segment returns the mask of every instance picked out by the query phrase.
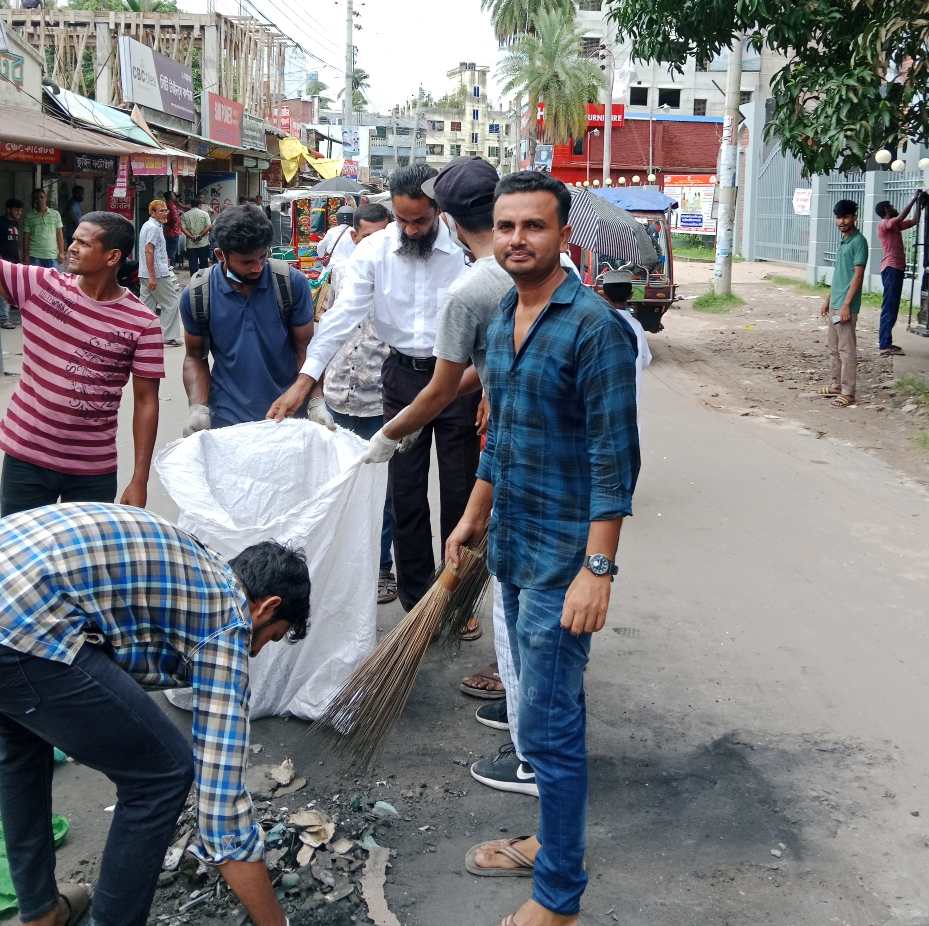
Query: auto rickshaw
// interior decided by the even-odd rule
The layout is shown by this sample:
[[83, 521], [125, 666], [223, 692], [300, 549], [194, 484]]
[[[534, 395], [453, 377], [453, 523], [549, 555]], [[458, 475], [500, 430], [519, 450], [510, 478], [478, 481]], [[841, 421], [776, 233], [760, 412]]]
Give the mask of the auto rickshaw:
[[[593, 190], [594, 194], [629, 212], [645, 229], [655, 249], [658, 259], [654, 265], [648, 268], [633, 264], [623, 264], [622, 269], [630, 270], [633, 279], [630, 309], [647, 332], [658, 333], [663, 329], [662, 317], [677, 299], [669, 218], [670, 211], [677, 207], [677, 202], [657, 189], [616, 187]], [[621, 268], [619, 264], [606, 255], [599, 255], [598, 271]]]

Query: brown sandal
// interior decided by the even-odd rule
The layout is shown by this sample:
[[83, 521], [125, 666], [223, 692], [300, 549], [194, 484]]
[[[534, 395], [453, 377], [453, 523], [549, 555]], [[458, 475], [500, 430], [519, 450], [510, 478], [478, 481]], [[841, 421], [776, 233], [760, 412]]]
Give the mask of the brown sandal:
[[834, 398], [841, 395], [841, 391], [840, 387], [832, 386], [822, 386], [820, 389], [818, 394], [823, 397]]
[[[492, 663], [480, 669], [475, 673], [465, 678], [460, 685], [461, 691], [472, 697], [488, 700], [498, 700], [504, 698], [506, 693], [502, 681], [498, 672], [496, 663]], [[471, 680], [483, 680], [500, 687], [484, 688], [467, 684]]]
[[847, 408], [855, 403], [855, 396], [838, 395], [831, 403], [834, 408]]
[[[466, 869], [470, 874], [481, 877], [532, 877], [534, 866], [533, 860], [515, 848], [515, 844], [530, 838], [530, 836], [520, 836], [513, 838], [494, 840], [476, 845], [469, 849], [466, 855], [465, 864]], [[476, 856], [478, 851], [487, 848], [493, 848], [495, 852], [513, 861], [519, 867], [513, 868], [488, 868], [476, 865]]]
[[459, 640], [466, 642], [470, 642], [475, 641], [481, 638], [483, 631], [479, 618], [475, 614], [468, 622], [464, 629], [458, 635]]

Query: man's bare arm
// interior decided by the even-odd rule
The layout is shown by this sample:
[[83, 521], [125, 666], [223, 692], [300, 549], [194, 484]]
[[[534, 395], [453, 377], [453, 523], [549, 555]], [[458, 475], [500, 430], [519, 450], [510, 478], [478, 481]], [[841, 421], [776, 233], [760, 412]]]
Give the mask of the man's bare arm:
[[133, 476], [120, 499], [121, 504], [145, 507], [147, 500], [147, 486], [150, 474], [151, 460], [156, 440], [159, 416], [159, 405], [158, 396], [159, 380], [132, 375], [134, 404], [133, 417], [134, 466]]

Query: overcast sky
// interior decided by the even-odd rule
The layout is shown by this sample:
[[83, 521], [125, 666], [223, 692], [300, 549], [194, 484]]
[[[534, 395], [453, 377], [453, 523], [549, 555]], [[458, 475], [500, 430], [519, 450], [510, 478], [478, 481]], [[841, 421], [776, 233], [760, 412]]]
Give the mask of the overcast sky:
[[[461, 61], [470, 61], [491, 67], [491, 77], [496, 64], [497, 48], [488, 15], [481, 10], [480, 0], [457, 0], [453, 5], [437, 0], [355, 0], [355, 10], [362, 15], [354, 20], [363, 28], [354, 32], [358, 54], [357, 63], [371, 74], [369, 98], [373, 108], [383, 110], [412, 96], [420, 84], [437, 96], [444, 93], [448, 85], [446, 73]], [[249, 14], [251, 3], [298, 43], [324, 60], [312, 63], [320, 69], [320, 79], [335, 89], [331, 96], [340, 88], [345, 55], [345, 0], [298, 0], [244, 0], [243, 9]], [[208, 0], [180, 0], [179, 7], [190, 12], [207, 12]], [[239, 0], [215, 0], [216, 11], [236, 15], [240, 9]], [[494, 103], [498, 102], [494, 83], [491, 78], [491, 96]]]

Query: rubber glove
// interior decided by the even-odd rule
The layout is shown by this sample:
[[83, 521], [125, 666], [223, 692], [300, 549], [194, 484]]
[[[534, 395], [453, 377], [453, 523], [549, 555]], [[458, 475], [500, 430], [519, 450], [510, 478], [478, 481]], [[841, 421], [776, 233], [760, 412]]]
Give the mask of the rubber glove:
[[399, 442], [389, 438], [383, 433], [383, 429], [380, 429], [371, 437], [368, 443], [368, 447], [362, 459], [366, 463], [383, 463], [389, 461], [397, 450]]
[[198, 431], [207, 430], [211, 429], [211, 415], [208, 406], [200, 404], [195, 404], [190, 406], [189, 411], [189, 415], [187, 423], [183, 430], [183, 436], [187, 437]]
[[323, 396], [311, 396], [308, 402], [307, 411], [307, 419], [324, 427], [331, 431], [335, 431], [337, 427], [335, 422], [325, 403]]

